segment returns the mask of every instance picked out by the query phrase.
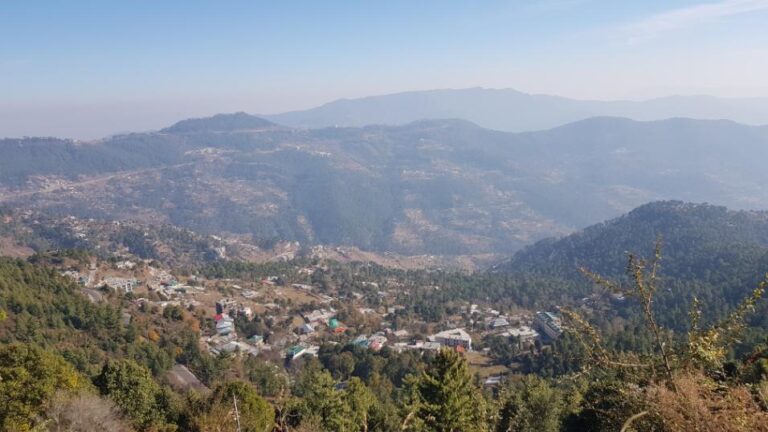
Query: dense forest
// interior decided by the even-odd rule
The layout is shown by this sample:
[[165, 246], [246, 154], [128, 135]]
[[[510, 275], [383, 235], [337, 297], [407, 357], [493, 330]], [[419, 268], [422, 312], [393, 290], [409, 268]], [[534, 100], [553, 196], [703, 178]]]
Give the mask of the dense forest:
[[[768, 269], [768, 214], [762, 212], [730, 211], [723, 207], [704, 204], [693, 204], [676, 201], [665, 201], [644, 205], [623, 216], [588, 228], [563, 238], [543, 240], [518, 252], [508, 261], [494, 267], [493, 272], [511, 277], [533, 277], [588, 282], [580, 270], [587, 270], [622, 279], [629, 252], [644, 256], [651, 255], [656, 241], [661, 241], [663, 258], [660, 274], [664, 283], [664, 290], [658, 294], [654, 307], [662, 322], [679, 331], [687, 331], [688, 316], [694, 297], [710, 319], [718, 319], [745, 297]], [[755, 327], [768, 328], [764, 307], [750, 322]]]

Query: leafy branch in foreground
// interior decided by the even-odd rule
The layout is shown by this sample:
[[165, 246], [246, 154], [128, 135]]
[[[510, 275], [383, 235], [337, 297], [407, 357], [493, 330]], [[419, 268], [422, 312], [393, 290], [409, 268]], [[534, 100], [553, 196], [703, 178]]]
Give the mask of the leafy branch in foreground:
[[[641, 372], [639, 380], [648, 384], [640, 400], [644, 401], [634, 413], [629, 413], [620, 430], [639, 430], [637, 423], [646, 422], [646, 428], [660, 427], [665, 430], [732, 430], [735, 424], [741, 425], [736, 430], [751, 430], [747, 426], [766, 419], [768, 415], [754, 403], [764, 398], [758, 386], [752, 396], [745, 386], [726, 387], [721, 381], [726, 375], [723, 371], [728, 351], [739, 339], [746, 327], [745, 321], [748, 314], [755, 311], [756, 306], [768, 287], [768, 273], [747, 298], [746, 298], [724, 319], [704, 329], [699, 328], [702, 319], [698, 299], [694, 298], [687, 341], [674, 340], [672, 331], [659, 324], [653, 311], [654, 297], [658, 290], [661, 258], [661, 241], [657, 239], [653, 258], [649, 261], [630, 253], [626, 267], [627, 281], [623, 284], [581, 267], [581, 272], [595, 284], [609, 291], [638, 301], [645, 326], [653, 337], [654, 350], [648, 355], [613, 353], [605, 348], [600, 334], [586, 320], [573, 310], [565, 309], [563, 313], [571, 328], [596, 364], [617, 371], [632, 370]], [[706, 429], [700, 427], [708, 422]], [[657, 426], [647, 426], [655, 422]]]
[[[594, 283], [613, 293], [637, 300], [641, 307], [644, 323], [653, 336], [657, 361], [646, 365], [632, 364], [628, 366], [646, 366], [655, 371], [657, 362], [661, 364], [667, 379], [671, 380], [676, 370], [692, 367], [706, 368], [711, 371], [722, 368], [729, 347], [738, 342], [739, 336], [746, 327], [745, 322], [746, 316], [752, 312], [768, 287], [768, 273], [747, 298], [742, 301], [725, 319], [705, 329], [700, 329], [701, 313], [698, 299], [694, 298], [690, 318], [690, 327], [687, 344], [681, 349], [675, 349], [672, 332], [658, 323], [653, 310], [654, 297], [658, 290], [661, 255], [661, 241], [657, 240], [654, 250], [654, 258], [649, 262], [629, 252], [626, 270], [629, 283], [625, 284], [606, 278], [585, 268], [580, 268], [581, 272]], [[602, 345], [600, 336], [587, 322], [574, 311], [565, 310], [564, 315], [573, 323], [573, 327], [579, 330], [581, 341], [586, 336], [590, 343], [589, 350], [601, 363], [619, 365], [623, 363], [609, 360], [608, 352]]]

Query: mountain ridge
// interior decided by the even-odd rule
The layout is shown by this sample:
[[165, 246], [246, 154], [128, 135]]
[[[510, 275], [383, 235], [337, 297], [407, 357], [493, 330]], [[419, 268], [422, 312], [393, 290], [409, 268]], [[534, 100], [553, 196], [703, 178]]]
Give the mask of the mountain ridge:
[[654, 242], [661, 241], [663, 264], [669, 262], [672, 273], [676, 275], [692, 271], [691, 267], [698, 267], [693, 272], [698, 278], [706, 263], [720, 262], [716, 267], [727, 267], [724, 262], [744, 263], [734, 258], [740, 248], [744, 254], [768, 259], [768, 211], [738, 211], [706, 203], [676, 201], [656, 201], [642, 205], [618, 217], [595, 224], [563, 237], [544, 239], [517, 252], [509, 259], [492, 267], [494, 271], [541, 274], [550, 276], [578, 278], [580, 267], [619, 278], [628, 253], [652, 258]]
[[351, 99], [340, 99], [312, 108], [262, 116], [272, 121], [294, 127], [359, 126], [370, 124], [405, 124], [415, 120], [453, 117], [466, 119], [486, 128], [512, 132], [534, 131], [546, 129], [586, 118], [606, 115], [624, 117], [639, 120], [656, 120], [673, 117], [687, 117], [701, 119], [729, 119], [742, 123], [757, 125], [768, 125], [768, 98], [723, 98], [702, 95], [688, 96], [676, 95], [639, 101], [627, 100], [582, 100], [542, 94], [531, 94], [512, 89], [477, 88], [444, 89], [404, 92]]
[[207, 117], [187, 119], [179, 121], [168, 127], [161, 129], [159, 133], [182, 133], [212, 131], [230, 131], [267, 128], [279, 126], [278, 125], [263, 118], [242, 112], [227, 114], [218, 114]]
[[767, 176], [761, 163], [768, 155], [768, 129], [724, 121], [677, 119], [647, 122], [605, 117], [586, 120], [540, 132], [511, 133], [486, 129], [464, 120], [423, 120], [400, 126], [333, 127], [313, 130], [274, 126], [256, 129], [199, 127], [212, 119], [199, 119], [194, 133], [139, 133], [122, 135], [88, 143], [46, 139], [0, 140], [0, 202], [60, 214], [178, 225], [204, 234], [222, 232], [246, 236], [267, 248], [277, 241], [298, 241], [303, 244], [347, 245], [374, 251], [414, 255], [508, 254], [540, 238], [567, 233], [657, 199], [676, 199], [723, 204], [733, 208], [768, 208]]

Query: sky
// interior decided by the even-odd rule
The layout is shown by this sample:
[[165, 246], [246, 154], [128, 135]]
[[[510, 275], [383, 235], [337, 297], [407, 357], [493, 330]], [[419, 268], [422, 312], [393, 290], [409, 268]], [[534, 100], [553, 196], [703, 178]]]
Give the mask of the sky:
[[517, 1], [389, 0], [385, 1], [287, 0], [259, 1], [134, 0], [128, 1], [41, 0], [3, 0], [0, 6], [0, 136], [55, 136], [90, 139], [120, 132], [158, 129], [182, 118], [238, 111], [267, 114], [313, 107], [332, 100], [415, 90], [476, 87], [503, 88], [583, 99], [644, 99], [676, 94], [706, 94], [725, 97], [768, 96], [768, 0], [713, 0], [709, 1], [655, 0], [561, 0]]

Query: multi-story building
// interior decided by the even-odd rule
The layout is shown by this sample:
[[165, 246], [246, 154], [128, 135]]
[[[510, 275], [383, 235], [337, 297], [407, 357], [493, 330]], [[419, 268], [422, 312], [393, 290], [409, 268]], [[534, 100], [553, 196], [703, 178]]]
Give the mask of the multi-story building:
[[534, 324], [538, 330], [552, 339], [557, 339], [562, 333], [561, 321], [559, 317], [550, 312], [542, 312], [540, 311], [535, 314], [534, 320]]
[[472, 340], [470, 335], [464, 330], [460, 328], [455, 328], [457, 329], [448, 330], [438, 333], [429, 337], [429, 340], [435, 342], [439, 343], [444, 346], [455, 347], [460, 346], [467, 350], [472, 350]]

